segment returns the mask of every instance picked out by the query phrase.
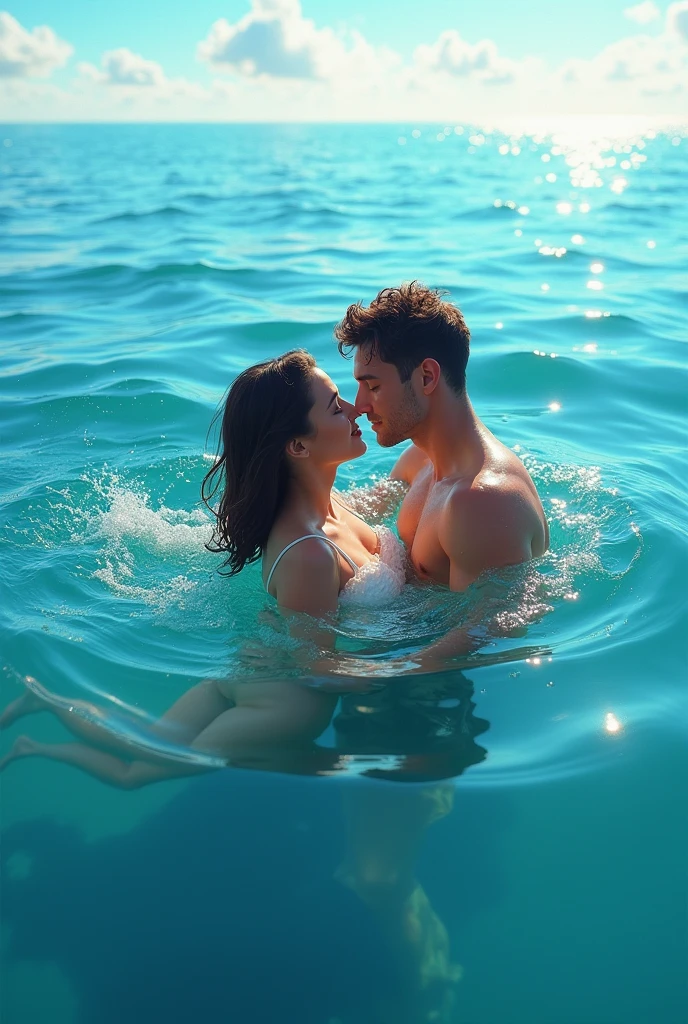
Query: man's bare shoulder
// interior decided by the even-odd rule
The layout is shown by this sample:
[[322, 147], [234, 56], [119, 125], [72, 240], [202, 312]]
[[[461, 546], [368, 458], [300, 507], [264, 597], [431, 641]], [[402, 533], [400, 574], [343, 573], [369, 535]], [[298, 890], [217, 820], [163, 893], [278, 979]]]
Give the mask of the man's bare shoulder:
[[458, 481], [451, 485], [444, 504], [444, 517], [455, 521], [460, 520], [462, 524], [479, 525], [483, 518], [505, 520], [514, 526], [518, 526], [519, 514], [528, 511], [532, 514], [532, 503], [530, 490], [525, 481], [516, 473], [483, 469], [468, 485], [463, 481]]
[[398, 459], [390, 475], [392, 479], [401, 480], [409, 484], [413, 482], [420, 470], [429, 464], [428, 456], [419, 448], [413, 444], [404, 451]]
[[[457, 482], [451, 489], [443, 505], [439, 527], [440, 543], [450, 560], [452, 568], [452, 589], [461, 589], [486, 569], [521, 563], [533, 557], [533, 537], [541, 529], [532, 498], [525, 483], [518, 474], [498, 473], [490, 470], [481, 472], [469, 486]], [[460, 575], [462, 583], [455, 586], [454, 582]]]

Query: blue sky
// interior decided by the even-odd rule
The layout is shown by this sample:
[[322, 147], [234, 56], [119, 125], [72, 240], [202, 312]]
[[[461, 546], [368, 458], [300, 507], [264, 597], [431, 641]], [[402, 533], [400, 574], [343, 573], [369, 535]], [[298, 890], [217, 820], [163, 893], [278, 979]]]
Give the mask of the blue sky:
[[667, 4], [613, 0], [426, 0], [422, 4], [379, 0], [120, 0], [110, 4], [79, 0], [59, 5], [52, 0], [23, 0], [0, 15], [0, 117], [6, 120], [308, 119], [401, 120], [406, 110], [416, 117], [458, 118], [472, 111], [483, 117], [499, 114], [603, 113], [681, 116], [688, 111], [688, 0]]
[[[606, 45], [633, 31], [633, 23], [623, 14], [633, 4], [628, 0], [498, 0], [423, 0], [422, 4], [391, 0], [304, 0], [301, 6], [305, 16], [314, 19], [317, 25], [346, 26], [360, 30], [374, 45], [389, 45], [408, 57], [419, 42], [431, 42], [446, 28], [457, 28], [471, 43], [489, 37], [509, 56], [537, 55], [554, 64], [570, 57], [591, 58]], [[79, 59], [96, 63], [101, 52], [125, 46], [161, 63], [170, 74], [189, 75], [198, 72], [193, 43], [205, 36], [211, 24], [221, 17], [235, 23], [250, 9], [247, 0], [115, 0], [110, 4], [79, 0], [57, 5], [54, 0], [24, 0], [7, 10], [25, 26], [47, 24], [75, 46]], [[662, 24], [658, 22], [648, 24], [647, 32], [657, 34]]]

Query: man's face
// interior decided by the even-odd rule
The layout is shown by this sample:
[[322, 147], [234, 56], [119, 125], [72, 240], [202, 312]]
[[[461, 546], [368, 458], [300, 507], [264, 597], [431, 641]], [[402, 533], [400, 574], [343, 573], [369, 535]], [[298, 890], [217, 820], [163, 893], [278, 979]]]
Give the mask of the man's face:
[[358, 385], [355, 403], [357, 415], [366, 415], [371, 423], [379, 444], [384, 447], [390, 447], [410, 438], [414, 430], [423, 418], [423, 406], [415, 390], [414, 381], [420, 372], [416, 370], [408, 382], [402, 383], [397, 369], [393, 364], [384, 362], [376, 355], [370, 355], [370, 346], [358, 346], [355, 352], [353, 372]]

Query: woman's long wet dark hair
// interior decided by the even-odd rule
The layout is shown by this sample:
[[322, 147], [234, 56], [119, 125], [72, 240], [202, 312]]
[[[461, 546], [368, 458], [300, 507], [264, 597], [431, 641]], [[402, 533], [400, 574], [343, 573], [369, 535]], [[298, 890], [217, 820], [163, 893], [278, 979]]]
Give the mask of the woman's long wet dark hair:
[[[245, 565], [257, 560], [264, 550], [271, 530], [284, 502], [289, 476], [286, 447], [291, 438], [312, 434], [309, 414], [314, 402], [310, 387], [316, 360], [304, 350], [293, 350], [281, 357], [255, 365], [243, 371], [232, 384], [224, 406], [218, 460], [202, 481], [202, 500], [217, 518], [212, 540], [205, 546], [211, 551], [225, 553], [227, 557], [219, 571], [230, 576], [239, 573]], [[223, 493], [217, 510], [210, 503], [221, 488]]]

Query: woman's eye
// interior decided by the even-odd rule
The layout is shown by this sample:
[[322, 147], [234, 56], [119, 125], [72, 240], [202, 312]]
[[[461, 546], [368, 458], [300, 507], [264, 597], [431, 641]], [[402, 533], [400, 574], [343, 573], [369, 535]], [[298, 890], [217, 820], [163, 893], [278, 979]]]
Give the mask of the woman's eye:
[[342, 407], [337, 403], [335, 406], [335, 414], [340, 413], [344, 412], [343, 411]]

